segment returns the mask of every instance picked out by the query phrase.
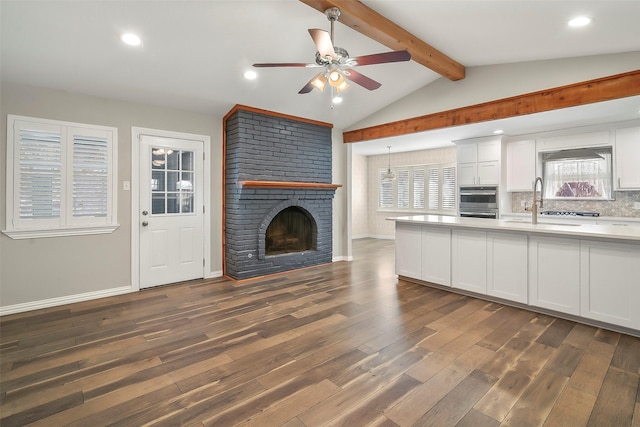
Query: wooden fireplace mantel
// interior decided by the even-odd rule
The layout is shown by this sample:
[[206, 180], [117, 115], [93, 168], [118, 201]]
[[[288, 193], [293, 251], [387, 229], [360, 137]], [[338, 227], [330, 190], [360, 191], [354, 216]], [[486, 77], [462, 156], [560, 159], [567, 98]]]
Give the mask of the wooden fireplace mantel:
[[293, 189], [297, 188], [308, 189], [315, 189], [320, 190], [331, 189], [335, 190], [343, 185], [337, 184], [320, 183], [310, 182], [284, 181], [262, 181], [246, 180], [244, 181], [239, 181], [237, 184], [244, 188], [278, 188]]

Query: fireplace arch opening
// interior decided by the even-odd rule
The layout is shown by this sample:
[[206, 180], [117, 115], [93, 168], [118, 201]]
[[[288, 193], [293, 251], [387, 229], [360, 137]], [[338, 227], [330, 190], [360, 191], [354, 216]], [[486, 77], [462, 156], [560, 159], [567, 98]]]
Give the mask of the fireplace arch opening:
[[265, 255], [275, 255], [312, 250], [316, 250], [317, 232], [317, 226], [311, 214], [304, 209], [297, 206], [290, 206], [279, 212], [272, 220], [266, 229], [265, 238]]

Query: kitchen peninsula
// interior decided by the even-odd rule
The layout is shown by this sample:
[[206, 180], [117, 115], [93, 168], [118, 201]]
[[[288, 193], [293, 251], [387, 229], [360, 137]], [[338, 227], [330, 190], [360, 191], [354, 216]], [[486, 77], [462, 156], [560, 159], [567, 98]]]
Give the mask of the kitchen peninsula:
[[428, 215], [388, 218], [396, 222], [396, 272], [400, 278], [477, 297], [509, 304], [627, 333], [640, 337], [640, 226], [629, 226], [618, 224], [577, 224], [558, 222], [542, 222], [536, 223], [514, 220], [501, 220]]

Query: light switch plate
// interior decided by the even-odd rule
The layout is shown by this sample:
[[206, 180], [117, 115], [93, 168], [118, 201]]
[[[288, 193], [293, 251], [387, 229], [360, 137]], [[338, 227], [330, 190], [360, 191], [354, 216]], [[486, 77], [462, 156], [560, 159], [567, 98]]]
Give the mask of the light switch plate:
[[123, 181], [123, 190], [126, 191], [130, 191], [130, 181]]

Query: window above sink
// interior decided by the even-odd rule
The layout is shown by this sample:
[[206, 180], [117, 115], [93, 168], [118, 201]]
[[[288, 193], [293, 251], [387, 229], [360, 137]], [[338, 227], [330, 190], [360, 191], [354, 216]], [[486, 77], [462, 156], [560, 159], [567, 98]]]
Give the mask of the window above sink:
[[544, 183], [544, 200], [558, 199], [583, 200], [613, 200], [612, 148], [608, 147], [586, 148], [563, 150], [541, 153]]

